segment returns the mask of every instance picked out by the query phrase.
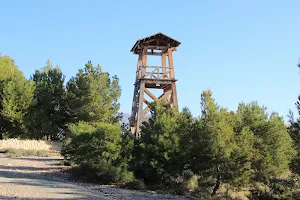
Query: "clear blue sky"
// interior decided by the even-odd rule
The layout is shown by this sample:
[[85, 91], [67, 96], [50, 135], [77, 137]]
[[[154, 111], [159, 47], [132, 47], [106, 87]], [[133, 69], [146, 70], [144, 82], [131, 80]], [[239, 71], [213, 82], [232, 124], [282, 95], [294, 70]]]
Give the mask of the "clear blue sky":
[[28, 78], [34, 70], [43, 66], [48, 58], [55, 64], [59, 65], [68, 79], [72, 76], [90, 60], [95, 64], [99, 63], [105, 71], [118, 75], [122, 89], [121, 106], [121, 111], [130, 113], [137, 58], [129, 51], [137, 39], [150, 35], [157, 32], [162, 32], [182, 42], [177, 52], [174, 53], [175, 71], [178, 80], [177, 85], [180, 108], [187, 106], [191, 109], [194, 115], [200, 115], [200, 96], [202, 91], [210, 88], [218, 104], [233, 110], [237, 108], [238, 103], [242, 101], [247, 102], [254, 100], [285, 117], [290, 109], [294, 109], [294, 104], [300, 91], [299, 86], [299, 71], [296, 65], [300, 56], [300, 28], [299, 24], [300, 16], [300, 1], [260, 0], [247, 1], [233, 0], [224, 1], [214, 0], [209, 1], [191, 0], [187, 1], [171, 0], [154, 0], [150, 1], [138, 0], [113, 0], [109, 1], [91, 0], [84, 1], [68, 0], [59, 1], [55, 0], [48, 1], [34, 0], [21, 1], [17, 0], [2, 0], [0, 5], [0, 52], [10, 56], [15, 59], [18, 66]]

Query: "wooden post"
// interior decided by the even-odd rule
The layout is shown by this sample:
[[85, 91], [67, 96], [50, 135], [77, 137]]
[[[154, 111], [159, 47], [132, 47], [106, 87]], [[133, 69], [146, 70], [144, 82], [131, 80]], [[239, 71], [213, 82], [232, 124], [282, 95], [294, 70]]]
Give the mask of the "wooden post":
[[162, 67], [163, 76], [164, 80], [166, 78], [168, 78], [167, 73], [167, 71], [166, 66], [167, 68], [166, 61], [166, 55], [164, 52], [162, 55], [162, 65], [163, 69]]
[[170, 70], [170, 78], [175, 78], [174, 67], [173, 58], [172, 54], [172, 50], [170, 47], [168, 50], [168, 59]]
[[172, 83], [172, 94], [170, 95], [172, 95], [171, 99], [172, 97], [172, 102], [174, 106], [178, 108], [178, 102], [177, 95], [176, 84], [174, 83]]
[[136, 133], [136, 137], [139, 137], [140, 135], [140, 131], [142, 123], [143, 117], [144, 117], [143, 114], [143, 107], [144, 93], [145, 83], [144, 85], [144, 80], [141, 80], [140, 85], [139, 95], [138, 104], [138, 114], [137, 118]]
[[146, 72], [147, 60], [147, 52], [148, 50], [146, 46], [143, 50], [143, 54], [142, 67], [143, 65], [142, 72], [142, 76], [143, 78]]
[[137, 104], [137, 100], [138, 96], [137, 96], [139, 88], [138, 81], [140, 77], [141, 79], [141, 68], [140, 68], [142, 64], [142, 52], [140, 52], [138, 58], [137, 66], [136, 77], [136, 81], [134, 85], [133, 104], [132, 102], [132, 106], [131, 117], [130, 119], [132, 124], [135, 123], [136, 119], [136, 115], [137, 111], [136, 108]]
[[141, 78], [142, 67], [143, 63], [143, 56], [141, 51], [139, 54], [138, 60], [138, 64], [137, 68], [138, 72], [137, 79]]

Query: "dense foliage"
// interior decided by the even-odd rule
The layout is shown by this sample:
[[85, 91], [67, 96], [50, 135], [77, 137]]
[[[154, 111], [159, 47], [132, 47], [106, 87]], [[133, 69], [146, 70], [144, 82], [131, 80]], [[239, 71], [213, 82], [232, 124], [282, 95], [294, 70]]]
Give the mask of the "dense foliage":
[[[289, 129], [290, 135], [294, 142], [294, 146], [297, 151], [297, 155], [294, 158], [292, 163], [291, 164], [291, 170], [296, 173], [300, 175], [300, 117], [295, 120], [293, 117], [293, 115], [291, 112], [290, 119], [290, 125]], [[296, 103], [296, 105], [298, 112], [299, 117], [300, 115], [300, 97], [299, 95], [298, 100]]]
[[109, 73], [103, 71], [99, 64], [97, 67], [93, 67], [92, 63], [90, 61], [85, 65], [84, 69], [80, 69], [75, 77], [73, 76], [67, 84], [68, 97], [68, 101], [70, 108], [72, 112], [72, 121], [75, 122], [81, 121], [96, 122], [105, 122], [109, 123], [114, 122], [118, 122], [119, 118], [119, 114], [118, 113], [120, 105], [118, 101], [121, 94], [121, 90], [119, 84], [119, 80], [116, 76], [110, 77]]
[[143, 178], [147, 181], [157, 181], [161, 182], [165, 179], [175, 174], [180, 171], [177, 166], [179, 150], [179, 136], [177, 130], [178, 129], [177, 118], [178, 112], [174, 108], [170, 108], [169, 104], [159, 104], [153, 108], [154, 112], [148, 122], [145, 122], [142, 128], [142, 133], [140, 141], [137, 142], [135, 155], [136, 164], [135, 162], [135, 167], [140, 174], [141, 178]]
[[104, 182], [127, 181], [133, 179], [133, 174], [127, 171], [127, 166], [123, 163], [129, 155], [125, 155], [121, 156], [122, 146], [122, 139], [120, 133], [120, 127], [116, 125], [101, 122], [92, 124], [85, 122], [79, 122], [79, 123], [70, 125], [69, 130], [71, 134], [71, 141], [68, 142], [63, 150], [62, 154], [68, 159], [78, 166], [81, 174], [89, 180]]
[[267, 183], [256, 183], [251, 191], [251, 195], [249, 195], [250, 199], [253, 200], [271, 200], [275, 199], [282, 200], [292, 200], [299, 199], [300, 197], [300, 178], [298, 175], [294, 174], [288, 179], [282, 179], [274, 178], [270, 179]]
[[0, 56], [0, 130], [1, 136], [4, 132], [8, 137], [24, 136], [26, 133], [26, 129], [24, 121], [24, 118], [27, 112], [27, 110], [32, 103], [34, 87], [34, 83], [30, 80], [26, 80], [22, 72], [18, 68], [15, 63], [14, 60], [7, 56]]
[[[300, 118], [291, 121], [287, 127], [284, 121], [276, 112], [268, 113], [266, 107], [260, 105], [256, 102], [240, 103], [236, 111], [230, 111], [216, 103], [211, 91], [203, 91], [201, 98], [201, 115], [194, 118], [188, 108], [179, 111], [164, 101], [152, 104], [152, 110], [151, 117], [145, 120], [141, 129], [141, 138], [136, 138], [127, 130], [128, 126], [119, 124], [121, 113], [119, 114], [121, 90], [118, 78], [104, 71], [98, 64], [95, 68], [90, 61], [73, 77], [65, 84], [65, 77], [58, 66], [53, 67], [50, 61], [27, 80], [15, 64], [14, 60], [6, 56], [0, 56], [0, 138], [4, 137], [61, 140], [64, 145], [62, 153], [69, 164], [73, 166], [73, 173], [92, 181], [107, 183], [116, 182], [127, 183], [127, 187], [145, 188], [144, 183], [151, 186], [156, 185], [174, 190], [181, 195], [188, 192], [195, 194], [202, 198], [208, 195], [217, 195], [222, 187], [238, 189], [253, 186], [252, 199], [259, 199], [263, 194], [267, 198], [277, 198], [288, 199], [299, 194], [297, 182], [298, 178], [294, 173], [300, 173]], [[300, 115], [300, 103], [297, 101], [296, 105]], [[263, 185], [268, 191], [262, 191], [259, 185]], [[289, 178], [290, 170], [293, 175]]]
[[255, 102], [248, 104], [241, 103], [235, 113], [217, 105], [212, 97], [211, 91], [204, 91], [201, 98], [202, 114], [199, 118], [192, 118], [187, 108], [181, 114], [174, 109], [168, 107], [168, 104], [159, 104], [154, 107], [152, 117], [143, 125], [141, 139], [137, 142], [135, 156], [135, 173], [139, 178], [143, 178], [147, 182], [156, 182], [169, 184], [170, 178], [177, 179], [184, 171], [189, 170], [193, 173], [200, 176], [204, 184], [205, 180], [209, 180], [210, 190], [210, 194], [216, 194], [222, 184], [229, 184], [235, 187], [244, 187], [256, 181], [264, 181], [281, 175], [289, 170], [289, 165], [294, 154], [293, 144], [283, 120], [276, 113], [272, 113], [269, 117], [265, 107], [261, 107]]
[[66, 98], [67, 92], [64, 86], [64, 82], [65, 78], [58, 66], [53, 67], [50, 61], [48, 60], [45, 67], [40, 70], [36, 70], [31, 79], [31, 80], [35, 82], [34, 100], [29, 110], [27, 118], [27, 124], [30, 136], [38, 138], [42, 138], [45, 137], [50, 138], [53, 140], [59, 139], [59, 136], [63, 136], [63, 133], [69, 120], [70, 116]]

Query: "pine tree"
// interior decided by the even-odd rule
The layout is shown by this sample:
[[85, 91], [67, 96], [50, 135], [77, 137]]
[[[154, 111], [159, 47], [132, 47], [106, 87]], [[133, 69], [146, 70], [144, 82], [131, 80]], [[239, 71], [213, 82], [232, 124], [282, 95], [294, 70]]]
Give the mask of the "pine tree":
[[191, 168], [193, 172], [200, 174], [205, 178], [212, 177], [216, 180], [212, 190], [212, 195], [215, 195], [222, 183], [229, 183], [238, 185], [238, 186], [246, 184], [249, 180], [250, 173], [251, 143], [248, 143], [243, 140], [245, 136], [251, 135], [247, 130], [243, 130], [238, 133], [235, 130], [236, 118], [233, 112], [226, 111], [228, 110], [217, 105], [212, 97], [212, 92], [209, 90], [203, 92], [201, 96], [202, 114], [192, 132], [193, 141], [191, 151]]
[[254, 136], [253, 141], [253, 156], [252, 163], [251, 167], [255, 173], [254, 176], [255, 180], [265, 181], [272, 177], [275, 177], [285, 172], [289, 169], [289, 165], [295, 153], [292, 140], [288, 133], [287, 128], [283, 120], [277, 113], [273, 113], [269, 116], [266, 111], [266, 107], [260, 107], [257, 102], [253, 102], [249, 104], [241, 103], [238, 108], [238, 116], [240, 120], [240, 126], [245, 128], [246, 127], [250, 129]]
[[[296, 150], [296, 155], [293, 159], [290, 167], [293, 172], [298, 174], [299, 176], [300, 174], [300, 117], [298, 117], [295, 121], [294, 116], [294, 115], [292, 111], [290, 111], [289, 116], [289, 124], [290, 122], [289, 129], [289, 133], [291, 137], [293, 140], [294, 146]], [[296, 107], [298, 112], [298, 116], [300, 116], [300, 96], [299, 94], [298, 99], [295, 104]], [[300, 64], [298, 64], [299, 69], [300, 68]]]
[[54, 140], [59, 139], [59, 137], [63, 137], [66, 130], [66, 125], [68, 122], [69, 115], [69, 111], [68, 106], [66, 100], [66, 90], [64, 84], [65, 77], [61, 71], [59, 66], [53, 67], [49, 59], [48, 61], [47, 59], [46, 66], [39, 70], [36, 70], [31, 79], [35, 82], [36, 88], [35, 87], [34, 101], [29, 110], [29, 113], [27, 119], [29, 132], [31, 137], [39, 138], [43, 138], [45, 136]]
[[26, 80], [22, 72], [18, 68], [15, 64], [14, 60], [6, 56], [0, 56], [0, 133], [6, 133], [9, 137], [13, 137], [24, 136], [26, 131], [26, 127], [24, 121], [24, 116], [26, 115], [28, 107], [30, 106], [33, 98], [34, 84], [32, 81]]
[[144, 179], [149, 182], [153, 181], [162, 182], [173, 176], [181, 172], [178, 166], [179, 142], [179, 135], [177, 131], [178, 126], [177, 121], [178, 111], [177, 113], [176, 108], [171, 108], [169, 104], [163, 101], [157, 104], [153, 104], [152, 109], [153, 110], [151, 118], [143, 124], [141, 131], [141, 136], [140, 140], [136, 146], [136, 151], [138, 152], [136, 155], [136, 174]]
[[116, 76], [110, 77], [109, 73], [103, 72], [101, 66], [94, 67], [90, 61], [86, 64], [84, 69], [80, 69], [76, 76], [72, 78], [67, 84], [68, 98], [68, 102], [70, 106], [72, 113], [72, 118], [73, 122], [83, 121], [90, 122], [100, 122], [113, 123], [118, 122], [120, 116], [118, 114], [119, 109], [120, 105], [118, 101], [121, 94], [121, 90], [119, 84], [119, 80]]

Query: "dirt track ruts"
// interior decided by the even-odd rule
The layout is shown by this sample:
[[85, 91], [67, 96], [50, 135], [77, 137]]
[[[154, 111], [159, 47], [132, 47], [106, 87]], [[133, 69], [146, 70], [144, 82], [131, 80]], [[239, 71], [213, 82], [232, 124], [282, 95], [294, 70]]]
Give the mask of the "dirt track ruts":
[[160, 200], [164, 199], [168, 200], [182, 200], [187, 198], [176, 196], [158, 194], [154, 192], [145, 192], [123, 189], [112, 186], [90, 184], [76, 183], [68, 179], [68, 174], [61, 172], [62, 166], [59, 166], [59, 162], [63, 159], [60, 157], [49, 157], [45, 158], [33, 157], [9, 158], [4, 155], [0, 155], [0, 199], [26, 199], [30, 200], [37, 199], [43, 200], [66, 199], [84, 199], [107, 200], [120, 200], [118, 199], [127, 200]]

